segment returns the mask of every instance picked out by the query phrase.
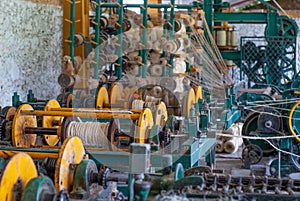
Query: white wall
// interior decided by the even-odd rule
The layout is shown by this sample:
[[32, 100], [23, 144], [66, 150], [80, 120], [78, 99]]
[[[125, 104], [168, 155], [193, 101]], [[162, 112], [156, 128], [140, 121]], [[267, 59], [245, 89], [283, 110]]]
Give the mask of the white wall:
[[32, 89], [37, 98], [42, 99], [48, 99], [55, 98], [60, 92], [60, 88], [57, 82], [57, 77], [61, 71], [62, 55], [62, 7], [51, 5], [37, 4], [21, 0], [0, 0], [0, 70], [1, 74], [0, 83], [0, 89], [1, 93], [0, 100], [0, 105], [3, 106], [11, 105], [11, 97], [14, 91], [18, 92], [21, 96], [21, 101], [26, 101], [27, 90]]

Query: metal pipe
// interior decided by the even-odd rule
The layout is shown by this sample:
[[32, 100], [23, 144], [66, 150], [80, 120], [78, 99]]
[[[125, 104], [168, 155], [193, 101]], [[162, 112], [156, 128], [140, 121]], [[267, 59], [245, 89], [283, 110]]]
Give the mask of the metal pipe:
[[95, 79], [98, 79], [99, 75], [98, 69], [99, 69], [99, 51], [100, 45], [100, 21], [101, 11], [100, 4], [100, 0], [96, 0], [97, 5], [96, 6], [96, 18], [95, 35], [95, 40], [96, 44], [95, 53], [95, 61], [96, 63], [94, 69], [94, 75]]
[[113, 118], [120, 119], [130, 119], [135, 120], [139, 119], [140, 115], [141, 114], [132, 114], [116, 113], [116, 114], [112, 112], [113, 113], [95, 112], [97, 111], [91, 112], [72, 112], [64, 111], [66, 112], [60, 111], [43, 111], [25, 110], [21, 110], [20, 113], [22, 115], [27, 115], [46, 116], [61, 116], [65, 117], [74, 116], [84, 118], [96, 118], [109, 119]]
[[25, 127], [25, 134], [30, 134], [45, 135], [43, 134], [52, 135], [58, 135], [57, 130], [59, 129], [55, 128], [51, 128], [37, 127]]
[[58, 158], [58, 155], [59, 149], [41, 149], [23, 148], [11, 147], [3, 148], [4, 147], [0, 148], [0, 157], [5, 159], [10, 158], [15, 155], [21, 152], [28, 154], [28, 155], [34, 159], [39, 160], [43, 160], [48, 157], [53, 158]]
[[115, 66], [116, 70], [116, 75], [118, 78], [118, 80], [121, 80], [122, 78], [122, 66], [123, 60], [122, 56], [123, 50], [122, 51], [123, 41], [123, 7], [123, 0], [118, 0], [119, 4], [119, 6], [117, 8], [118, 13], [119, 17], [118, 24], [121, 26], [118, 29], [118, 39], [119, 47], [117, 48], [118, 62], [118, 64], [121, 66]]

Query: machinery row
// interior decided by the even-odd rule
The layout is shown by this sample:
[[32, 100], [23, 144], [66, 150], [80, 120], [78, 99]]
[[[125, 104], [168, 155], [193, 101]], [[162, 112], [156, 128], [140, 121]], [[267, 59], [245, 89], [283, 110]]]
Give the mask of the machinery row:
[[[5, 200], [135, 200], [179, 198], [256, 200], [299, 200], [299, 157], [298, 138], [299, 78], [296, 68], [296, 40], [298, 28], [292, 19], [279, 15], [273, 7], [261, 0], [270, 11], [266, 13], [232, 13], [228, 3], [217, 0], [204, 0], [203, 4], [196, 2], [191, 5], [176, 5], [173, 0], [168, 4], [124, 4], [122, 0], [115, 2], [103, 2], [92, 0], [88, 3], [94, 11], [91, 21], [94, 34], [86, 34], [86, 30], [77, 33], [75, 14], [76, 1], [70, 0], [66, 2], [70, 20], [65, 20], [69, 27], [69, 32], [65, 39], [70, 54], [64, 57], [63, 71], [58, 80], [63, 92], [54, 100], [38, 100], [30, 90], [26, 101], [21, 101], [17, 93], [13, 94], [12, 105], [1, 109], [0, 151], [2, 175], [0, 189]], [[216, 136], [238, 123], [242, 121], [243, 153], [243, 167], [252, 170], [250, 175], [227, 175], [215, 168], [215, 156]], [[266, 24], [265, 37], [242, 37], [240, 48], [236, 45], [234, 26], [229, 24], [256, 23]], [[261, 177], [256, 169], [263, 156], [275, 156], [264, 169]], [[141, 14], [132, 13], [128, 8], [141, 8]], [[148, 14], [150, 8], [158, 9], [162, 13]], [[227, 63], [218, 63], [221, 54]]]

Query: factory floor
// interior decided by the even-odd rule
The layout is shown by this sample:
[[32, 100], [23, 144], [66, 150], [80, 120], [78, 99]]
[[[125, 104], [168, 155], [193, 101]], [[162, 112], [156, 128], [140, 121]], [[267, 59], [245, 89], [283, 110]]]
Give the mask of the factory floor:
[[215, 157], [215, 169], [222, 170], [223, 170], [225, 174], [229, 174], [233, 171], [234, 171], [238, 170], [242, 168], [242, 155], [241, 157], [242, 149], [243, 149], [241, 146], [237, 152], [232, 154], [222, 153], [217, 153]]

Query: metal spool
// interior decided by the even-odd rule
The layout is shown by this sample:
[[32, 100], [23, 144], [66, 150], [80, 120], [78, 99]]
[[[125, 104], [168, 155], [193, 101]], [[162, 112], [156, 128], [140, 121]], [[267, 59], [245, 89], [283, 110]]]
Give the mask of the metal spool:
[[54, 182], [57, 193], [64, 189], [70, 192], [71, 188], [73, 184], [73, 175], [74, 173], [72, 169], [70, 169], [70, 165], [75, 165], [80, 163], [84, 157], [85, 153], [85, 150], [83, 145], [81, 141], [78, 137], [73, 137], [65, 140], [62, 145], [58, 155], [58, 159], [56, 165], [54, 177]]
[[[53, 146], [57, 145], [60, 140], [60, 129], [63, 119], [63, 117], [59, 116], [43, 116], [42, 121], [42, 126], [45, 128], [57, 128], [57, 135], [43, 135], [44, 139], [48, 145]], [[54, 100], [49, 100], [51, 101], [48, 101], [44, 108], [44, 111], [48, 111], [52, 108], [61, 108], [58, 102]]]
[[[107, 124], [106, 129], [101, 131], [97, 130], [96, 132], [88, 132], [88, 130], [80, 130], [84, 133], [79, 133], [77, 132], [73, 133], [73, 137], [75, 134], [75, 136], [80, 137], [83, 142], [84, 146], [96, 146], [98, 147], [107, 146], [102, 148], [115, 151], [118, 150], [119, 142], [120, 125], [119, 120], [115, 119], [113, 119], [108, 123], [104, 123]], [[76, 122], [73, 117], [65, 117], [63, 122], [62, 125], [61, 137], [62, 141], [70, 136], [69, 126], [73, 123], [78, 123], [79, 125], [77, 126], [84, 126], [85, 123], [87, 127], [88, 126], [92, 126], [92, 124], [102, 124], [98, 122]], [[90, 140], [84, 138], [90, 137], [88, 136], [92, 137], [92, 135], [100, 135], [100, 132], [103, 132], [103, 136], [101, 137], [105, 137], [101, 140], [104, 142], [109, 142], [107, 145], [98, 143], [94, 145], [93, 145], [86, 143]], [[91, 142], [94, 143], [96, 142]]]
[[[7, 201], [13, 201], [15, 197], [16, 198], [20, 197], [24, 186], [27, 186], [28, 182], [32, 179], [38, 176], [35, 164], [30, 156], [24, 153], [18, 153], [12, 157], [7, 164], [3, 172], [2, 173], [1, 181], [0, 182], [0, 200]], [[19, 191], [15, 192], [14, 193], [14, 189], [18, 189], [19, 187]]]
[[18, 147], [29, 147], [35, 145], [36, 139], [36, 135], [34, 134], [25, 134], [24, 132], [26, 127], [37, 127], [37, 123], [36, 116], [30, 115], [21, 115], [20, 112], [22, 110], [34, 110], [32, 106], [28, 104], [22, 104], [18, 109], [15, 114], [13, 121], [12, 128], [12, 140], [13, 146]]

